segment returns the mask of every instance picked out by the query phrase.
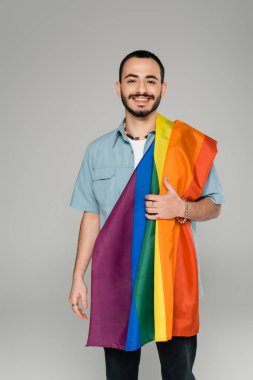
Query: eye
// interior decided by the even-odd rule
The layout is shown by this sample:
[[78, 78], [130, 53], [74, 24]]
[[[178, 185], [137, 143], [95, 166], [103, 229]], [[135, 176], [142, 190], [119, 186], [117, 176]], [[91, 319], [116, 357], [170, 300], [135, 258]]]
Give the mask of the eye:
[[133, 80], [128, 80], [127, 83], [130, 83], [136, 81], [132, 79]]
[[150, 80], [147, 82], [154, 84], [156, 84], [156, 82], [152, 80]]

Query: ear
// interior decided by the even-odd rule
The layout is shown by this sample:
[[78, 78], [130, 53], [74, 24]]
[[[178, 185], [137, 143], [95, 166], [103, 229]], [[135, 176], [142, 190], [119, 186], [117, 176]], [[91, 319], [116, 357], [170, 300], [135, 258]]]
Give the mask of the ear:
[[115, 84], [117, 94], [120, 98], [121, 94], [121, 83], [118, 81], [116, 81]]
[[161, 86], [162, 86], [162, 91], [161, 96], [163, 97], [166, 92], [167, 88], [167, 82], [163, 82]]

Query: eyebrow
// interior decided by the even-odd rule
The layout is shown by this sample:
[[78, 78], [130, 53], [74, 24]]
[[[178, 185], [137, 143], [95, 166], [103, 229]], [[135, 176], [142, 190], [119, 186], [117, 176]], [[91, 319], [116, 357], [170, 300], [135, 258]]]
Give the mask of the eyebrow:
[[[128, 74], [127, 77], [126, 75], [124, 79], [127, 79], [129, 77], [134, 77], [138, 78], [139, 76], [135, 74], [130, 74], [132, 73]], [[146, 75], [145, 78], [151, 78], [155, 79], [159, 81], [159, 80], [156, 76], [152, 75]]]

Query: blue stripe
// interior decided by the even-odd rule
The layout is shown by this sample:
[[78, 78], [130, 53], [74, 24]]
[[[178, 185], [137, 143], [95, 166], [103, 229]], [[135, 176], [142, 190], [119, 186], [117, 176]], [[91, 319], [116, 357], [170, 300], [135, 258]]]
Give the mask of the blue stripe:
[[[154, 140], [143, 156], [136, 168], [135, 198], [134, 199], [133, 227], [132, 242], [132, 295], [134, 295], [134, 288], [138, 267], [144, 235], [147, 221], [145, 215], [146, 211], [145, 204], [145, 195], [150, 193], [150, 186], [153, 162]], [[130, 313], [126, 342], [124, 350], [129, 351], [138, 349], [140, 346], [140, 336], [138, 318], [134, 297], [132, 296], [131, 310]]]

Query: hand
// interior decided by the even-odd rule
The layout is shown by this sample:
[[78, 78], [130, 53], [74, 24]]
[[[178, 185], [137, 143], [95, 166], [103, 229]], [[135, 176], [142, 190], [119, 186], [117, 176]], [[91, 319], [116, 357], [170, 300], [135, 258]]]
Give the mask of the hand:
[[[164, 178], [164, 184], [168, 192], [162, 195], [152, 194], [147, 194], [145, 197], [146, 201], [145, 202], [147, 214], [144, 215], [150, 220], [163, 219], [172, 219], [176, 217], [184, 217], [185, 206], [185, 202], [180, 197], [177, 193], [173, 186], [168, 181], [166, 175]], [[149, 213], [155, 213], [154, 215], [150, 215]]]
[[[76, 315], [82, 319], [88, 319], [88, 317], [84, 312], [83, 314], [82, 308], [87, 308], [88, 307], [87, 296], [88, 290], [86, 285], [82, 279], [74, 279], [69, 297], [69, 301], [73, 311]], [[72, 304], [78, 304], [80, 298], [82, 307], [76, 306], [72, 306]]]

